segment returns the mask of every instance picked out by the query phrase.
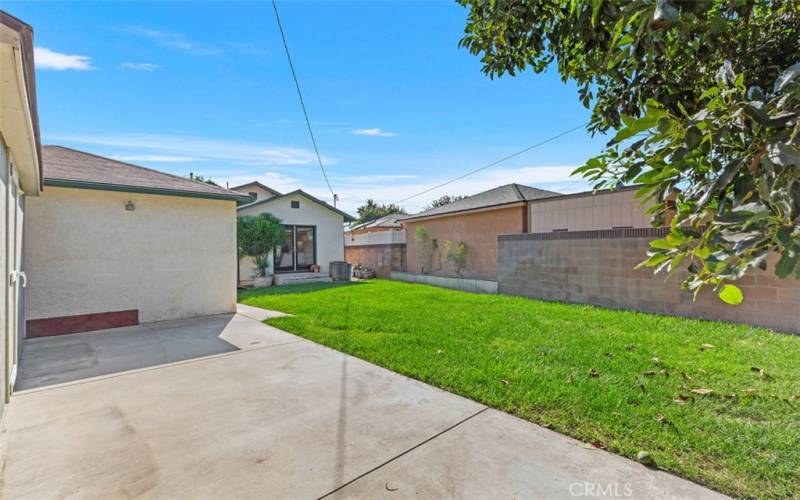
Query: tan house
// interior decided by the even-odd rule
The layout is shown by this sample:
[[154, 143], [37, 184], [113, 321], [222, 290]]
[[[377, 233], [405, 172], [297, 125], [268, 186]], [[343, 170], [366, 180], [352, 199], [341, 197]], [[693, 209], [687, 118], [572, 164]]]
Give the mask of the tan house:
[[[517, 184], [509, 184], [485, 191], [461, 200], [407, 217], [403, 221], [407, 245], [407, 272], [451, 276], [456, 275], [456, 271], [444, 252], [447, 241], [453, 249], [461, 242], [467, 247], [466, 266], [461, 273], [462, 277], [490, 280], [496, 279], [497, 236], [501, 234], [528, 232], [528, 201], [558, 196], [558, 193]], [[424, 241], [419, 237], [425, 233]]]
[[[344, 223], [354, 220], [352, 216], [316, 198], [302, 190], [297, 190], [284, 194], [257, 182], [253, 182], [232, 188], [242, 194], [255, 195], [255, 200], [241, 206], [236, 210], [239, 216], [269, 213], [280, 219], [284, 223], [286, 237], [284, 245], [271, 255], [270, 272], [275, 274], [277, 283], [305, 281], [329, 281], [329, 263], [344, 260]], [[239, 263], [239, 285], [249, 285], [257, 273], [252, 258], [242, 258]], [[319, 272], [311, 271], [319, 265]]]
[[30, 26], [0, 10], [0, 271], [3, 275], [0, 292], [0, 416], [9, 398], [16, 377], [20, 343], [24, 337], [26, 271], [23, 250], [23, 240], [29, 224], [26, 206], [30, 198], [38, 196], [41, 190], [42, 174], [41, 150], [36, 99], [33, 51], [33, 32]]
[[27, 337], [33, 337], [87, 331], [148, 322], [234, 312], [236, 299], [236, 205], [250, 200], [249, 196], [212, 185], [60, 146], [44, 146], [43, 151], [44, 189], [40, 197], [28, 203], [28, 226], [25, 257], [28, 268], [27, 319]]
[[376, 220], [350, 226], [345, 232], [345, 258], [349, 263], [366, 267], [375, 270], [377, 276], [383, 278], [389, 277], [390, 273], [394, 271], [405, 271], [406, 259], [406, 239], [401, 219], [408, 216], [404, 214], [391, 214]]

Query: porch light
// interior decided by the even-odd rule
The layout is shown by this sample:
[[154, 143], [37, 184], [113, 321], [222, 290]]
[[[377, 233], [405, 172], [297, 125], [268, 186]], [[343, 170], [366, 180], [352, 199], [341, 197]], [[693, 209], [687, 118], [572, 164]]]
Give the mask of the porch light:
[[135, 204], [130, 200], [128, 200], [125, 204], [125, 210], [128, 211], [134, 211], [135, 209]]

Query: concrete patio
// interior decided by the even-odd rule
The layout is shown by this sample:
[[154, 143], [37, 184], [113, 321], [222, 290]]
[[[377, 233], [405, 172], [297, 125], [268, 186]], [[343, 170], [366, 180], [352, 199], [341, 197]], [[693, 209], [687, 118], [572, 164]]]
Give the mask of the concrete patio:
[[268, 312], [243, 307], [238, 314], [152, 324], [129, 328], [34, 340], [25, 344], [18, 387], [29, 387], [15, 394], [4, 417], [0, 439], [0, 498], [321, 498], [569, 498], [579, 496], [623, 496], [631, 498], [722, 498], [716, 492], [603, 451], [586, 448], [582, 443], [260, 323]]

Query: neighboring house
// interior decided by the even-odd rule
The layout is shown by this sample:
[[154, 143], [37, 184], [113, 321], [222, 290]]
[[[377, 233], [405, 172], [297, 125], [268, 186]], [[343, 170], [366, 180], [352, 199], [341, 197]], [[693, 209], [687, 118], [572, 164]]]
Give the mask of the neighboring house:
[[406, 262], [406, 242], [405, 233], [400, 219], [408, 216], [404, 214], [391, 214], [376, 220], [351, 226], [345, 231], [345, 260], [354, 265], [359, 265], [374, 269], [378, 277], [388, 277], [392, 271], [404, 271]]
[[[445, 276], [457, 275], [454, 267], [445, 254], [446, 242], [450, 241], [451, 249], [455, 249], [459, 243], [464, 243], [467, 249], [466, 266], [461, 273], [463, 277], [496, 280], [496, 256], [497, 236], [501, 234], [528, 232], [528, 201], [556, 196], [560, 193], [515, 184], [509, 184], [488, 190], [455, 202], [406, 217], [402, 220], [405, 230], [407, 246], [407, 270]], [[426, 237], [423, 242], [419, 237], [423, 231]]]
[[38, 196], [41, 190], [42, 174], [41, 149], [39, 138], [39, 126], [36, 99], [32, 27], [0, 10], [0, 271], [2, 278], [0, 289], [0, 417], [11, 393], [16, 373], [21, 341], [24, 336], [26, 269], [23, 240], [30, 225], [27, 208], [28, 198]]
[[28, 267], [27, 323], [28, 337], [77, 332], [148, 322], [234, 312], [236, 303], [236, 205], [250, 200], [249, 196], [208, 184], [60, 146], [45, 146], [43, 150], [44, 190], [39, 198], [28, 202], [29, 222], [25, 254]]
[[529, 201], [529, 228], [526, 232], [576, 231], [631, 228], [651, 228], [650, 217], [634, 196], [640, 186], [628, 186], [613, 190], [600, 190], [560, 195], [547, 198], [542, 198]]
[[[237, 191], [249, 195], [255, 192], [257, 200], [241, 206], [236, 210], [239, 216], [269, 213], [280, 219], [284, 223], [286, 236], [284, 245], [271, 255], [270, 272], [277, 274], [296, 273], [308, 273], [316, 265], [320, 266], [320, 276], [328, 276], [330, 262], [344, 261], [344, 223], [354, 221], [353, 217], [301, 190], [297, 190], [284, 194], [255, 182], [232, 188]], [[249, 284], [256, 273], [252, 258], [241, 258], [239, 274], [240, 285]]]

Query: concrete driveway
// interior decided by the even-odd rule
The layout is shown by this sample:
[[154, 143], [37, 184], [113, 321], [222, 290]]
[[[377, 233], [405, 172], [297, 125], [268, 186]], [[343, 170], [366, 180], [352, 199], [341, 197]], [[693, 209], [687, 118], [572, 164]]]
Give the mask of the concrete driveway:
[[[587, 449], [579, 442], [260, 323], [264, 311], [248, 308], [241, 314], [143, 326], [117, 335], [114, 346], [103, 345], [110, 331], [37, 341], [36, 349], [51, 350], [24, 358], [21, 384], [36, 388], [15, 394], [5, 414], [0, 441], [2, 498], [321, 498], [563, 498], [609, 496], [636, 498], [720, 498], [718, 494], [686, 481], [599, 450]], [[168, 350], [141, 349], [144, 335], [157, 335]], [[58, 345], [68, 346], [62, 365], [66, 374], [57, 374]], [[214, 331], [229, 345], [215, 344], [208, 333]], [[226, 350], [208, 355], [211, 344]], [[126, 343], [136, 355], [124, 356]], [[129, 371], [109, 372], [112, 366]]]

